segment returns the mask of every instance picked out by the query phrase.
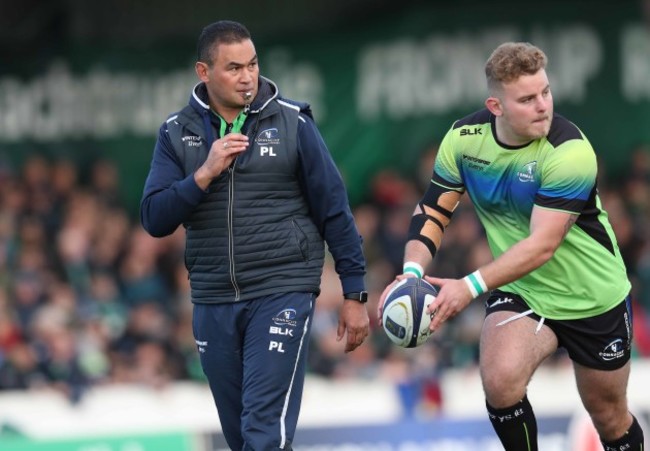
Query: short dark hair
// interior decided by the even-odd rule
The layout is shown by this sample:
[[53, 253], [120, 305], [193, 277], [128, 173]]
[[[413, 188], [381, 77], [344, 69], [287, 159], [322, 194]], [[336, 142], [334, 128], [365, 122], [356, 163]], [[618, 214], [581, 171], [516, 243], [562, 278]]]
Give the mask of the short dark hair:
[[198, 61], [211, 65], [213, 60], [212, 57], [212, 49], [218, 44], [227, 44], [238, 43], [251, 38], [250, 33], [246, 27], [238, 22], [227, 20], [220, 20], [204, 27], [198, 39], [197, 49]]

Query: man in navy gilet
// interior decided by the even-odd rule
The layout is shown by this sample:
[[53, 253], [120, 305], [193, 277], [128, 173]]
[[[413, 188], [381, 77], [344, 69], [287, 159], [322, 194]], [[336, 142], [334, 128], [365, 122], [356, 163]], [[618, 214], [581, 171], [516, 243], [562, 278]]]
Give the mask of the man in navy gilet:
[[161, 126], [141, 204], [141, 218], [144, 228], [156, 238], [171, 234], [182, 224], [186, 231], [185, 262], [189, 273], [193, 310], [193, 330], [202, 365], [211, 387], [225, 438], [232, 450], [290, 450], [297, 423], [303, 388], [310, 327], [324, 263], [326, 241], [343, 288], [337, 339], [346, 338], [345, 351], [350, 352], [362, 343], [369, 331], [364, 281], [365, 261], [343, 181], [315, 124], [308, 105], [283, 98], [274, 82], [260, 76], [256, 51], [248, 30], [237, 22], [219, 21], [204, 28], [199, 38], [196, 72], [200, 81], [192, 91], [188, 106], [170, 116]]

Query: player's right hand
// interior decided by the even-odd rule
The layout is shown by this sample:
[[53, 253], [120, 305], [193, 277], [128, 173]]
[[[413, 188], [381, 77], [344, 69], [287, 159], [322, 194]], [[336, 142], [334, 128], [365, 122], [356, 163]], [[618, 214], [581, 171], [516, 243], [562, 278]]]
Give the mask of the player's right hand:
[[382, 317], [383, 319], [383, 306], [385, 299], [388, 294], [393, 288], [395, 284], [407, 277], [417, 277], [411, 273], [406, 274], [401, 274], [396, 276], [395, 280], [390, 283], [383, 291], [380, 297], [377, 308], [377, 318], [379, 326], [381, 327], [383, 322]]

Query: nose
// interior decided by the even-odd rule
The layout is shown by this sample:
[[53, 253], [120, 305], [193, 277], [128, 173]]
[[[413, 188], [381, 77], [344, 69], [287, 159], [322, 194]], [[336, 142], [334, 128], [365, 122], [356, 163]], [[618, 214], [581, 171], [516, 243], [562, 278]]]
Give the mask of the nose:
[[254, 80], [254, 69], [250, 68], [245, 68], [241, 73], [241, 81], [245, 83], [248, 83]]

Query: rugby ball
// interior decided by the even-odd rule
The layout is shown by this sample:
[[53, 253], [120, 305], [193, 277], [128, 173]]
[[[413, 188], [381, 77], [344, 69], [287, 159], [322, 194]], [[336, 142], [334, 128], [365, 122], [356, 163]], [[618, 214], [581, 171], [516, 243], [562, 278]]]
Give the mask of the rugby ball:
[[387, 295], [383, 303], [382, 324], [385, 332], [391, 341], [400, 347], [409, 348], [417, 347], [425, 342], [430, 335], [429, 326], [432, 316], [426, 312], [427, 307], [432, 303], [437, 295], [437, 290], [429, 283], [422, 279], [414, 277], [407, 277], [397, 283]]

